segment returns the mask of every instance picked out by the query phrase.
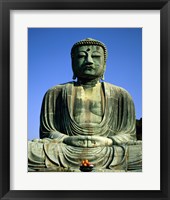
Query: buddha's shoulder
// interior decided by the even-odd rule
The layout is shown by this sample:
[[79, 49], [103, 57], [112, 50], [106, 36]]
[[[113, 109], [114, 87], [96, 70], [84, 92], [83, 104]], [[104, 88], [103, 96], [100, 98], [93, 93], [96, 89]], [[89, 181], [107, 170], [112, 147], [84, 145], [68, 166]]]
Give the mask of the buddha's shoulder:
[[131, 96], [128, 91], [124, 88], [110, 83], [105, 82], [106, 89], [107, 87], [109, 91], [110, 90], [111, 93], [115, 94], [116, 93], [120, 95], [125, 95], [131, 97]]
[[57, 92], [61, 92], [65, 87], [69, 85], [73, 85], [75, 83], [73, 82], [69, 82], [65, 83], [59, 84], [55, 86], [54, 86], [47, 90], [49, 91], [45, 92], [48, 94], [50, 93]]

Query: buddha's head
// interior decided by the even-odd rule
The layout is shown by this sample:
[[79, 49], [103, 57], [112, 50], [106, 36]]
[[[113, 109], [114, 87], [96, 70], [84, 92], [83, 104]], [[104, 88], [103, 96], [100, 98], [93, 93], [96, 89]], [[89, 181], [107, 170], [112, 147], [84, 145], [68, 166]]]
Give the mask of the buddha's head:
[[79, 79], [97, 79], [95, 78], [103, 79], [106, 66], [107, 51], [106, 47], [102, 42], [89, 38], [82, 40], [74, 44], [71, 50], [72, 64], [73, 73], [74, 73], [73, 79], [76, 79], [76, 77]]

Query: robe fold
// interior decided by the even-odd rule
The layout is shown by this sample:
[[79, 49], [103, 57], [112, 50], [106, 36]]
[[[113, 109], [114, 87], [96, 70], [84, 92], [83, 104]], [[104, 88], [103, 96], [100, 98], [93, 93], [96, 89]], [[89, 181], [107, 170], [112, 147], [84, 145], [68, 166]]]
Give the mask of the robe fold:
[[[45, 164], [47, 168], [54, 165], [65, 167], [78, 168], [78, 167], [83, 159], [88, 159], [96, 168], [105, 169], [112, 169], [127, 170], [127, 164], [129, 156], [128, 149], [129, 144], [134, 144], [136, 140], [136, 121], [134, 104], [131, 97], [127, 91], [117, 86], [105, 82], [101, 83], [104, 95], [104, 113], [100, 123], [82, 127], [75, 121], [73, 115], [74, 97], [75, 87], [77, 87], [75, 81], [54, 87], [45, 94], [42, 105], [40, 119], [40, 141], [41, 145], [34, 147], [41, 152], [42, 157], [38, 159], [42, 167]], [[113, 143], [113, 146], [86, 148], [70, 146], [63, 143], [63, 139], [68, 136], [76, 136], [78, 135], [103, 136], [112, 139]], [[30, 149], [30, 166], [33, 166], [34, 154]], [[29, 146], [34, 146], [36, 145], [30, 142]], [[47, 140], [42, 138], [49, 138]]]

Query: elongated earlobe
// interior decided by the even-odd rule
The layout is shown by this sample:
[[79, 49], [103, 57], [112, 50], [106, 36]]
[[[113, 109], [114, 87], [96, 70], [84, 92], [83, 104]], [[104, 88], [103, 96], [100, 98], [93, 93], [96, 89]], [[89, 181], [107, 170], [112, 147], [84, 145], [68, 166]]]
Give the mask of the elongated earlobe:
[[74, 73], [72, 79], [75, 80], [77, 78], [75, 74]]
[[104, 74], [99, 78], [102, 80], [104, 80]]

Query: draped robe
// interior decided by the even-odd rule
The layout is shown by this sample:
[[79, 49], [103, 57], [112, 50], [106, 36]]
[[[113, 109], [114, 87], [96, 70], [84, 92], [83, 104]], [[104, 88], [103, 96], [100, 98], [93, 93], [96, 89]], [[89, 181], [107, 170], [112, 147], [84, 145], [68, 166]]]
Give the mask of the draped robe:
[[[40, 119], [40, 139], [37, 143], [29, 141], [29, 162], [30, 166], [50, 167], [56, 165], [56, 166], [76, 168], [80, 165], [81, 160], [88, 159], [96, 168], [105, 169], [111, 169], [126, 170], [129, 156], [129, 152], [128, 148], [129, 144], [134, 144], [136, 140], [136, 124], [134, 104], [131, 97], [127, 91], [117, 86], [104, 82], [100, 83], [104, 94], [104, 114], [100, 123], [87, 126], [88, 127], [82, 127], [75, 121], [73, 116], [74, 96], [75, 87], [78, 87], [75, 82], [72, 82], [54, 87], [45, 94], [42, 105]], [[113, 146], [107, 146], [88, 148], [78, 147], [67, 145], [62, 142], [66, 136], [75, 136], [78, 135], [90, 135], [101, 136], [110, 138], [113, 142]]]

